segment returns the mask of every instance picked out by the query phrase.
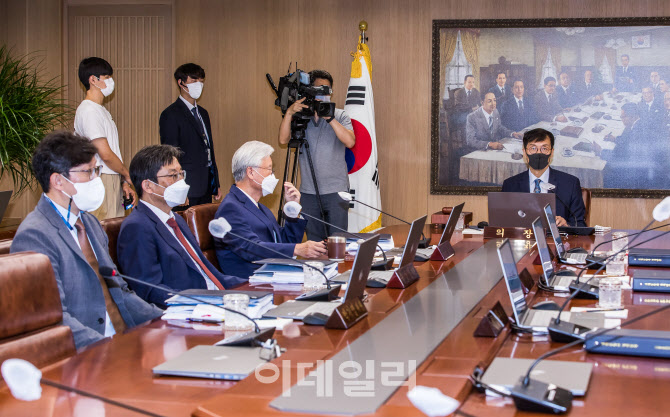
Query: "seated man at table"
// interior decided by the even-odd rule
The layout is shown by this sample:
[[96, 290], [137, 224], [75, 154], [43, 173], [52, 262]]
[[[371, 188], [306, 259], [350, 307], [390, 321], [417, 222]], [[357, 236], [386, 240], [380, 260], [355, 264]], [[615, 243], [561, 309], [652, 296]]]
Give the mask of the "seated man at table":
[[481, 107], [467, 116], [466, 129], [466, 140], [468, 145], [476, 150], [486, 150], [491, 149], [496, 150], [500, 150], [504, 149], [503, 144], [499, 142], [503, 138], [512, 136], [517, 138], [521, 138], [521, 134], [510, 130], [501, 123], [500, 115], [496, 109], [497, 104], [496, 99], [494, 94], [489, 92], [484, 97]]
[[[286, 218], [284, 227], [280, 227], [272, 212], [265, 206], [259, 202], [260, 198], [273, 193], [278, 182], [274, 174], [271, 154], [275, 151], [270, 145], [257, 141], [251, 141], [242, 145], [234, 154], [232, 160], [232, 171], [235, 182], [217, 210], [215, 218], [224, 217], [232, 227], [231, 232], [243, 237], [252, 243], [229, 234], [222, 239], [215, 239], [217, 256], [223, 272], [248, 279], [260, 265], [251, 262], [267, 258], [278, 258], [277, 254], [260, 246], [280, 252], [287, 256], [300, 256], [306, 258], [317, 258], [327, 253], [324, 242], [307, 241], [301, 244], [308, 220]], [[286, 202], [300, 202], [300, 193], [291, 183], [285, 182], [284, 186]]]
[[536, 95], [534, 101], [536, 113], [541, 120], [549, 122], [553, 122], [555, 120], [559, 122], [566, 122], [567, 118], [563, 115], [561, 106], [558, 100], [558, 97], [556, 93], [556, 79], [553, 77], [546, 77], [544, 80], [544, 87]]
[[651, 129], [655, 129], [660, 127], [663, 121], [663, 108], [661, 96], [656, 98], [655, 90], [652, 87], [648, 86], [642, 89], [642, 98], [638, 105], [638, 110], [640, 121], [644, 126], [646, 128]]
[[521, 173], [506, 179], [503, 183], [502, 192], [524, 192], [547, 193], [551, 184], [555, 187], [553, 191], [556, 195], [556, 222], [558, 226], [574, 225], [579, 226], [587, 226], [584, 219], [585, 211], [585, 206], [582, 198], [580, 180], [576, 177], [549, 167], [554, 155], [554, 147], [555, 139], [552, 133], [540, 128], [527, 131], [523, 137], [523, 150], [524, 160], [529, 169]]
[[[185, 173], [178, 161], [181, 154], [180, 150], [170, 145], [152, 145], [141, 149], [133, 158], [130, 164], [130, 176], [141, 202], [136, 208], [122, 223], [117, 242], [118, 259], [123, 273], [156, 285], [164, 286], [175, 292], [188, 289], [205, 289], [216, 290], [229, 289], [247, 281], [240, 278], [222, 274], [206, 258], [199, 247], [198, 242], [182, 217], [173, 213], [171, 208], [185, 203], [190, 186], [185, 181]], [[132, 286], [141, 298], [165, 308], [165, 300], [170, 297], [166, 292], [138, 284]]]
[[567, 108], [572, 106], [576, 103], [577, 99], [576, 92], [572, 84], [568, 73], [562, 72], [559, 76], [559, 80], [560, 84], [556, 90], [558, 98], [559, 103], [562, 108]]
[[533, 104], [531, 99], [525, 95], [525, 87], [522, 80], [514, 80], [512, 90], [513, 96], [504, 103], [501, 107], [501, 119], [504, 126], [514, 131], [520, 131], [537, 122], [537, 118], [535, 113]]
[[649, 86], [653, 89], [655, 93], [659, 93], [661, 92], [660, 87], [660, 83], [661, 79], [659, 74], [658, 71], [652, 71], [650, 74], [648, 87]]
[[71, 328], [77, 349], [162, 315], [162, 310], [144, 301], [131, 291], [123, 280], [117, 277], [103, 278], [99, 272], [99, 267], [116, 268], [108, 252], [108, 239], [99, 222], [90, 212], [95, 211], [101, 205], [105, 195], [104, 186], [99, 176], [100, 166], [96, 166], [96, 147], [87, 139], [67, 131], [56, 131], [46, 136], [37, 147], [33, 156], [32, 163], [35, 176], [43, 191], [35, 209], [22, 222], [12, 242], [10, 252], [34, 251], [47, 255], [52, 265], [62, 304], [62, 323]]
[[592, 70], [585, 70], [583, 80], [576, 84], [577, 95], [582, 102], [592, 97], [596, 100], [602, 100], [603, 97], [602, 94], [604, 90], [602, 86], [594, 79]]

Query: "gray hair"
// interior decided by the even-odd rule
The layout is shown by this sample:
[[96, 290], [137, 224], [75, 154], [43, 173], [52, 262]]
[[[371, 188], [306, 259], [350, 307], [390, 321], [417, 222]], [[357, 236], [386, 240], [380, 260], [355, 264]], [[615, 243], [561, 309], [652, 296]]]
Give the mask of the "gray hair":
[[245, 178], [247, 167], [259, 167], [263, 159], [270, 156], [274, 151], [273, 147], [263, 142], [257, 141], [249, 141], [242, 145], [234, 154], [232, 160], [232, 171], [235, 182], [241, 181]]

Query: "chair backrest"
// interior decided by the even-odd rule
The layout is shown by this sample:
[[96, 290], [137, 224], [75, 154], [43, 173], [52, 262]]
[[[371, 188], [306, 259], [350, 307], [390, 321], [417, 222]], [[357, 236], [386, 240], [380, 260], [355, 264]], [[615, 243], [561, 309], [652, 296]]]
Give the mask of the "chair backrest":
[[102, 226], [108, 237], [109, 243], [108, 247], [109, 253], [117, 268], [119, 267], [119, 264], [117, 256], [117, 244], [118, 236], [120, 231], [121, 225], [125, 217], [119, 217], [115, 218], [111, 218], [103, 220], [100, 222]]
[[0, 363], [9, 358], [19, 358], [27, 360], [40, 368], [75, 354], [76, 350], [71, 330], [68, 326], [62, 326], [62, 306], [57, 285], [49, 259], [46, 255], [30, 252], [23, 252], [0, 256], [0, 329]]
[[220, 271], [220, 267], [216, 255], [214, 241], [208, 229], [209, 222], [214, 219], [219, 203], [211, 203], [191, 207], [185, 211], [184, 216], [190, 229], [194, 235], [198, 243], [206, 258]]
[[0, 240], [0, 255], [5, 255], [10, 253], [10, 248], [12, 241], [12, 239], [2, 239], [4, 240]]
[[584, 218], [587, 225], [590, 225], [590, 221], [591, 199], [591, 190], [587, 188], [583, 188], [581, 189], [583, 202], [584, 202], [585, 210]]

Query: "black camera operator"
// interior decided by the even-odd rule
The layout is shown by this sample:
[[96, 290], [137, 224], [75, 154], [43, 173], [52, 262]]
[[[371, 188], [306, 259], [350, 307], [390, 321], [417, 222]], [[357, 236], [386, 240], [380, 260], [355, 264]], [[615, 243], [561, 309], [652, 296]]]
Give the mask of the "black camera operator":
[[[318, 189], [322, 202], [325, 221], [346, 229], [348, 224], [348, 202], [339, 197], [338, 192], [349, 190], [348, 170], [345, 158], [345, 149], [355, 146], [355, 137], [351, 120], [343, 109], [335, 109], [334, 117], [320, 118], [315, 114], [308, 122], [305, 132], [305, 138], [310, 148]], [[310, 172], [306, 153], [301, 153], [299, 159], [301, 175], [300, 191], [302, 195], [301, 202], [306, 213], [319, 218], [321, 217], [315, 189]], [[279, 129], [279, 143], [283, 145], [291, 140], [291, 122], [295, 114], [308, 106], [303, 104], [304, 96], [288, 108]], [[333, 78], [326, 70], [314, 70], [309, 73], [311, 85], [315, 87], [326, 85], [332, 89]], [[308, 240], [320, 241], [326, 238], [323, 226], [317, 222], [308, 222], [306, 230]], [[326, 102], [330, 102], [330, 95], [325, 96], [316, 96], [315, 99]], [[333, 234], [335, 230], [329, 230], [329, 235]]]

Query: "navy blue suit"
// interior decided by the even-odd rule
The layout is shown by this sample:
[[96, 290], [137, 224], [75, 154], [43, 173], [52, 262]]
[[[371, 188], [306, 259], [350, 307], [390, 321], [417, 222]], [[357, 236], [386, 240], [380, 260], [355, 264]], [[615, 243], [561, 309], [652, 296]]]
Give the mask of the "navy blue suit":
[[[119, 265], [123, 273], [156, 285], [162, 285], [176, 291], [191, 289], [206, 289], [207, 285], [195, 262], [172, 234], [151, 209], [140, 202], [137, 207], [123, 222], [118, 236], [117, 247]], [[175, 220], [186, 239], [209, 270], [227, 290], [247, 281], [234, 276], [227, 276], [219, 272], [204, 256], [195, 238], [182, 217], [175, 214]], [[165, 308], [165, 300], [169, 297], [165, 292], [137, 284], [129, 283], [141, 298]]]
[[[577, 226], [586, 226], [585, 219], [585, 208], [581, 193], [581, 187], [579, 179], [572, 175], [550, 168], [549, 182], [556, 187], [554, 191], [557, 196], [556, 201], [556, 215], [564, 218], [570, 225], [574, 225], [574, 218], [577, 218]], [[530, 192], [530, 174], [528, 170], [506, 179], [503, 183], [502, 188], [502, 192]], [[565, 205], [565, 204], [569, 205], [569, 211]], [[571, 211], [574, 215], [572, 217]]]
[[[216, 213], [215, 218], [224, 217], [232, 227], [231, 231], [236, 234], [292, 257], [296, 244], [301, 243], [307, 223], [306, 219], [287, 219], [284, 228], [280, 227], [271, 211], [265, 206], [259, 203], [257, 207], [236, 185], [232, 185], [229, 192], [223, 200]], [[224, 273], [247, 278], [260, 266], [251, 262], [267, 258], [275, 258], [279, 255], [228, 234], [222, 239], [215, 239], [217, 257]]]

